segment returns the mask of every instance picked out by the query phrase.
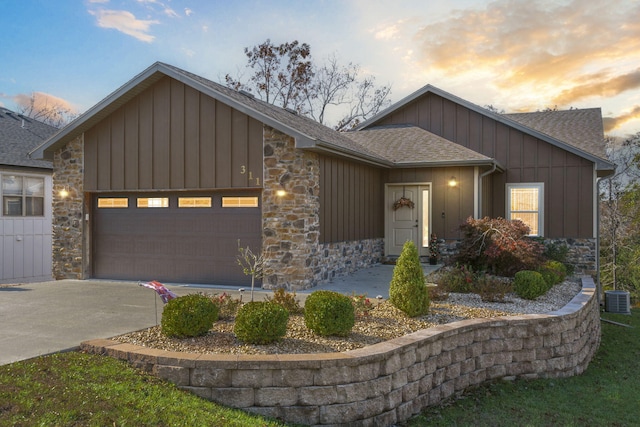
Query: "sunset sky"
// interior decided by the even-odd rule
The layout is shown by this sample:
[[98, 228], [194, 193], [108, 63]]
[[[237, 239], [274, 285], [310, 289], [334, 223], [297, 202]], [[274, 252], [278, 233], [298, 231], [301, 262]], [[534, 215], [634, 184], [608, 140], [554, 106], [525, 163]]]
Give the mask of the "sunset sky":
[[640, 131], [640, 1], [630, 0], [451, 0], [447, 1], [303, 0], [222, 1], [214, 0], [33, 0], [3, 1], [0, 22], [4, 38], [0, 50], [0, 105], [16, 110], [18, 101], [35, 93], [50, 103], [60, 103], [82, 113], [157, 60], [165, 62], [219, 82], [226, 73], [237, 74], [247, 63], [242, 50], [270, 39], [276, 44], [294, 40], [310, 43], [314, 61], [319, 63], [334, 53], [342, 63], [357, 63], [380, 84], [392, 85], [391, 99], [397, 101], [428, 83], [482, 106], [491, 105], [506, 112], [535, 111], [555, 106], [559, 109], [601, 107], [608, 135], [623, 136]]

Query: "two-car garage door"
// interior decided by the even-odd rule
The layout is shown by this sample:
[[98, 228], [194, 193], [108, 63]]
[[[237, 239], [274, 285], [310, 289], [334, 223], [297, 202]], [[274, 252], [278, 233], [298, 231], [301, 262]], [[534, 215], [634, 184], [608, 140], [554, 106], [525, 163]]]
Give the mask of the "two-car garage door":
[[97, 278], [131, 280], [157, 280], [176, 283], [200, 283], [224, 285], [244, 285], [250, 281], [237, 263], [238, 241], [242, 247], [250, 247], [254, 253], [261, 250], [261, 223], [260, 192], [215, 193], [203, 194], [170, 193], [126, 194], [99, 194], [93, 196], [92, 276]]

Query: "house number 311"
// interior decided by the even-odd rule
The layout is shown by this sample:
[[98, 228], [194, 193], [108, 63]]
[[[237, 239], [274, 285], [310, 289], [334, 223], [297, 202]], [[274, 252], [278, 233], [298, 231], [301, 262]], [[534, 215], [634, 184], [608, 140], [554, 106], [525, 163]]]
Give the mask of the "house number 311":
[[[256, 177], [254, 178], [251, 171], [249, 171], [248, 175], [249, 173], [248, 180], [250, 181], [255, 179], [256, 185], [260, 185], [260, 178]], [[241, 165], [240, 168], [241, 174], [246, 174], [247, 172], [246, 166], [245, 165]]]

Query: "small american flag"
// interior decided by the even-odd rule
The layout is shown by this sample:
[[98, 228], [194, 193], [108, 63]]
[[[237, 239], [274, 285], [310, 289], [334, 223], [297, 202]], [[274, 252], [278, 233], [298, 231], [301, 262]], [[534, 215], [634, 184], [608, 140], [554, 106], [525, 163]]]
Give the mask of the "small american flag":
[[161, 283], [157, 281], [152, 281], [148, 282], [138, 282], [139, 285], [148, 288], [152, 289], [160, 296], [162, 300], [165, 304], [172, 299], [177, 298], [177, 295], [168, 289]]

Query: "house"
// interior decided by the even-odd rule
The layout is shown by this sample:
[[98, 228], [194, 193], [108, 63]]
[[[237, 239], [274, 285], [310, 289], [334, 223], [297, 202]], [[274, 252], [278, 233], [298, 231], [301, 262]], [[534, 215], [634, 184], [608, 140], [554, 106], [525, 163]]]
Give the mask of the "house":
[[0, 210], [0, 283], [9, 283], [51, 280], [52, 252], [52, 162], [28, 158], [28, 153], [39, 145], [58, 130], [53, 127], [0, 106], [0, 196], [2, 200], [2, 210]]
[[[156, 279], [170, 282], [244, 285], [248, 282], [236, 260], [238, 244], [266, 256], [263, 286], [302, 289], [379, 262], [385, 256], [398, 255], [405, 240], [414, 239], [423, 256], [428, 254], [429, 237], [433, 232], [453, 248], [460, 237], [458, 225], [469, 217], [498, 216], [523, 219], [533, 228], [531, 234], [569, 243], [574, 263], [583, 270], [593, 270], [595, 262], [597, 179], [614, 170], [604, 153], [600, 109], [510, 115], [497, 114], [428, 85], [348, 133], [339, 133], [311, 120], [167, 64], [157, 62], [125, 84], [32, 152], [32, 157], [54, 160], [54, 274], [55, 278]], [[414, 207], [393, 207], [403, 197]], [[57, 192], [67, 190], [64, 198]]]

